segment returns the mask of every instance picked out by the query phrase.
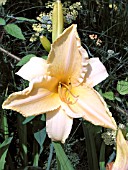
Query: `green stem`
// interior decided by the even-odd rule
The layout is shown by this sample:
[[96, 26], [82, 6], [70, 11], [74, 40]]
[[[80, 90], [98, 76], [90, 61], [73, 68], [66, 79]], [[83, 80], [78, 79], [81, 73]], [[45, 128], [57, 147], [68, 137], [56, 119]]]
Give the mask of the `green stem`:
[[100, 151], [100, 155], [99, 162], [100, 170], [105, 170], [106, 169], [105, 166], [105, 144], [103, 140]]
[[18, 131], [20, 143], [22, 150], [22, 155], [24, 163], [24, 166], [27, 166], [28, 162], [27, 151], [27, 125], [26, 124], [24, 125], [21, 123], [24, 121], [24, 117], [22, 115], [18, 114], [17, 116], [18, 126]]
[[7, 119], [5, 112], [3, 110], [1, 117], [1, 129], [3, 130], [4, 138], [5, 139], [6, 139], [10, 136], [7, 134], [9, 134], [8, 130], [8, 126]]
[[37, 152], [39, 152], [38, 148], [39, 150], [38, 144], [34, 138], [33, 147], [33, 156], [34, 154], [33, 166], [34, 166], [38, 167], [39, 157], [39, 153]]

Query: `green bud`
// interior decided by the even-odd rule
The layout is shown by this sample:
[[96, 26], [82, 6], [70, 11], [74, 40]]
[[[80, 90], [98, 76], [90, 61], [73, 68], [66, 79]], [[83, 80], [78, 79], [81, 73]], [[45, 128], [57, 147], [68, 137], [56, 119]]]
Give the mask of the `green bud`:
[[51, 44], [49, 40], [44, 36], [42, 36], [44, 35], [40, 36], [40, 41], [42, 45], [47, 52], [49, 52], [51, 48]]
[[63, 18], [63, 13], [62, 4], [60, 0], [57, 0], [54, 4], [53, 10], [52, 21], [52, 42], [54, 42], [59, 36], [63, 31], [63, 27], [64, 23]]

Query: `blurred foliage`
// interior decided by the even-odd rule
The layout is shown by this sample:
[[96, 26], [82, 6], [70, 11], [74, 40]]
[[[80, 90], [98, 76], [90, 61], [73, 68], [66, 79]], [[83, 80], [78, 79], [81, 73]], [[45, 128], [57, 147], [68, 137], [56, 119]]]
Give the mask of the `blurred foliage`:
[[[78, 30], [83, 46], [88, 52], [90, 57], [99, 57], [106, 67], [109, 74], [109, 77], [99, 85], [95, 87], [105, 99], [112, 113], [118, 124], [124, 124], [125, 128], [128, 129], [128, 53], [128, 4], [127, 0], [81, 0], [82, 9], [80, 9], [76, 19], [76, 20], [72, 22], [78, 24]], [[45, 4], [48, 0], [26, 0], [25, 2], [22, 0], [8, 0], [4, 6], [0, 6], [0, 47], [1, 47], [22, 59], [20, 63], [17, 66], [17, 61], [6, 54], [0, 51], [0, 102], [1, 104], [8, 95], [15, 91], [23, 90], [28, 85], [27, 81], [21, 79], [14, 74], [20, 67], [19, 67], [34, 55], [41, 57], [48, 54], [42, 46], [40, 41], [32, 42], [29, 41], [34, 32], [32, 29], [32, 25], [41, 12], [50, 12], [49, 8], [46, 8]], [[24, 169], [48, 169], [51, 164], [51, 169], [56, 169], [55, 152], [51, 148], [51, 141], [47, 138], [41, 143], [42, 138], [46, 136], [41, 137], [40, 133], [45, 127], [45, 117], [42, 118], [41, 116], [33, 117], [29, 120], [24, 118], [18, 117], [16, 112], [10, 111], [3, 111], [0, 106], [1, 115], [0, 113], [0, 125], [8, 125], [6, 127], [0, 126], [0, 139], [1, 147], [7, 142], [6, 150], [8, 150], [6, 163], [5, 164], [5, 170]], [[76, 119], [74, 122], [72, 132], [64, 147], [67, 155], [73, 164], [76, 170], [81, 170], [88, 169], [88, 165], [86, 149], [87, 145], [84, 140], [87, 139], [83, 132], [81, 120]], [[23, 40], [23, 37], [20, 39], [9, 34], [6, 27], [11, 24], [15, 25], [22, 30], [25, 40]], [[106, 146], [107, 151], [105, 157], [107, 162], [110, 156], [113, 152], [113, 146]], [[100, 136], [106, 130], [102, 129], [98, 131], [96, 143], [102, 143]], [[48, 32], [48, 39], [51, 40], [51, 34]], [[8, 132], [8, 136], [5, 137], [5, 128]], [[71, 4], [75, 3], [75, 0], [71, 0]], [[91, 127], [89, 124], [86, 128]], [[42, 148], [39, 146], [43, 144]], [[22, 123], [23, 121], [28, 123]], [[99, 144], [97, 148], [100, 148]], [[45, 131], [43, 131], [44, 135]], [[127, 137], [128, 132], [126, 134]]]

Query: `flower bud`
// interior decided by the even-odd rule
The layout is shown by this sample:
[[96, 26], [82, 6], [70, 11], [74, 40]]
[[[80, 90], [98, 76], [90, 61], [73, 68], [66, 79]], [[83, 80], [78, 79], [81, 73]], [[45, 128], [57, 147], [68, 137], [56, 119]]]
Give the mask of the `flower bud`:
[[47, 52], [49, 52], [51, 48], [51, 44], [49, 40], [44, 36], [42, 36], [44, 35], [40, 36], [40, 41], [42, 45]]
[[53, 12], [52, 21], [52, 42], [54, 42], [59, 36], [63, 31], [63, 27], [64, 23], [63, 18], [63, 13], [62, 4], [60, 0], [57, 0], [54, 4]]

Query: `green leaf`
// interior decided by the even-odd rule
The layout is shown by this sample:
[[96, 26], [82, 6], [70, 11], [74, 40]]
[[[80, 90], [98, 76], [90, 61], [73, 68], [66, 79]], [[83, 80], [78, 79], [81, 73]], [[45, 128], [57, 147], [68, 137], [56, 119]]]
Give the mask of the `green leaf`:
[[117, 91], [120, 93], [118, 94], [124, 95], [128, 94], [128, 81], [122, 80], [123, 81], [118, 81], [117, 86]]
[[41, 119], [41, 121], [46, 121], [46, 117], [45, 114], [42, 114]]
[[60, 143], [58, 142], [53, 142], [53, 146], [54, 146], [57, 158], [59, 161], [62, 168], [62, 170], [74, 170], [74, 169], [70, 161], [64, 151]]
[[40, 146], [40, 155], [43, 150], [43, 144], [46, 138], [46, 128], [44, 128], [39, 131], [35, 133], [34, 132], [34, 137]]
[[36, 22], [37, 22], [37, 21], [33, 19], [29, 19], [24, 17], [15, 17], [15, 19], [22, 21], [23, 21]]
[[6, 21], [2, 18], [0, 18], [0, 25], [5, 25], [6, 23]]
[[111, 91], [103, 93], [103, 95], [106, 99], [111, 100], [115, 100], [114, 93]]
[[48, 57], [49, 56], [42, 56], [42, 58], [46, 60]]
[[22, 124], [24, 124], [22, 125], [26, 124], [35, 118], [35, 116], [30, 116], [26, 118], [25, 119]]
[[22, 158], [24, 158], [24, 163], [23, 161], [24, 166], [27, 166], [28, 162], [28, 158], [27, 151], [28, 153], [27, 148], [27, 126], [22, 124], [23, 120], [24, 122], [24, 117], [20, 114], [18, 114], [17, 117], [17, 124], [19, 128], [18, 129], [19, 143], [21, 151]]
[[25, 56], [18, 62], [16, 66], [21, 66], [27, 63], [32, 57], [37, 57], [33, 54], [29, 54]]
[[82, 123], [85, 125], [82, 127], [86, 129], [87, 127], [91, 132], [92, 134], [93, 132], [93, 137], [95, 137], [95, 135], [101, 133], [102, 131], [102, 127], [97, 125], [97, 126], [85, 120], [84, 119]]
[[19, 28], [21, 27], [19, 27], [15, 24], [8, 24], [4, 26], [5, 29], [7, 33], [19, 39], [24, 40], [25, 40], [24, 34], [23, 36], [21, 29]]
[[88, 164], [89, 170], [97, 170], [98, 168], [98, 162], [97, 151], [99, 147], [98, 146], [97, 144], [96, 146], [97, 137], [98, 137], [98, 144], [100, 144], [100, 139], [102, 138], [100, 138], [97, 136], [99, 132], [101, 132], [101, 128], [102, 129], [100, 126], [96, 126], [90, 123], [91, 122], [83, 121], [82, 123], [84, 135], [86, 140], [85, 139], [86, 147], [87, 154]]
[[0, 169], [3, 170], [6, 162], [5, 158], [6, 159], [8, 149], [13, 137], [11, 137], [7, 138], [1, 145], [0, 143]]

